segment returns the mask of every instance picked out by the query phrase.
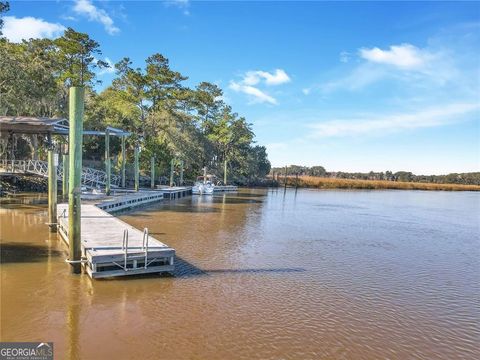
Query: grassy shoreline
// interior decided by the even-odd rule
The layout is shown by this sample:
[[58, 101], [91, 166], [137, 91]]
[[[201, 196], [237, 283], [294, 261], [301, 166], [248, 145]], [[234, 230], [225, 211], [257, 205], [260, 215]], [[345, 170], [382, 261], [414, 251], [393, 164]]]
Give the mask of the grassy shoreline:
[[[328, 189], [388, 189], [411, 190], [463, 191], [480, 191], [480, 185], [449, 184], [428, 183], [410, 182], [403, 182], [380, 180], [361, 180], [349, 179], [327, 178], [308, 176], [298, 176], [298, 187]], [[289, 176], [287, 179], [287, 186], [297, 186], [297, 179], [293, 176]], [[279, 181], [283, 186], [284, 182], [284, 178], [280, 177]]]

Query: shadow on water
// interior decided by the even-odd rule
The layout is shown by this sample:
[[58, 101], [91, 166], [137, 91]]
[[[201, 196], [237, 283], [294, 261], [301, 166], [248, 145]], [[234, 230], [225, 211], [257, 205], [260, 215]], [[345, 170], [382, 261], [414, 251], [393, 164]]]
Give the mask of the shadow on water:
[[99, 279], [101, 281], [106, 281], [119, 280], [124, 281], [153, 279], [164, 278], [173, 278], [177, 279], [188, 278], [203, 276], [210, 276], [220, 274], [258, 274], [273, 273], [271, 274], [279, 273], [299, 273], [307, 271], [303, 268], [257, 268], [235, 269], [218, 269], [204, 270], [187, 261], [180, 257], [176, 256], [175, 259], [175, 270], [171, 273], [155, 273], [135, 275], [126, 277], [119, 277]]
[[26, 263], [46, 261], [49, 257], [53, 256], [57, 257], [62, 255], [62, 251], [47, 248], [47, 247], [31, 244], [6, 243], [2, 243], [0, 246], [0, 264], [15, 263]]
[[220, 274], [251, 274], [274, 273], [290, 273], [305, 272], [306, 270], [302, 268], [257, 268], [235, 269], [202, 269], [180, 257], [176, 256], [175, 261], [175, 270], [173, 273], [173, 277], [178, 278], [185, 278], [199, 276], [206, 276]]

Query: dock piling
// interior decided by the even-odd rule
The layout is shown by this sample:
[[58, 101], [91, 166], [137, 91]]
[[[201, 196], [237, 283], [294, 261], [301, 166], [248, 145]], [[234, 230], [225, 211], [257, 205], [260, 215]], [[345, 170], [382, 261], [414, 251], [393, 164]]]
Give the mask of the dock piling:
[[224, 165], [224, 185], [227, 185], [227, 159], [225, 156]]
[[111, 167], [109, 146], [110, 140], [109, 142], [110, 136], [108, 127], [105, 132], [105, 164], [106, 178], [105, 191], [106, 195], [110, 195], [111, 187]]
[[121, 139], [121, 157], [122, 155], [121, 164], [121, 187], [124, 188], [125, 188], [126, 167], [126, 161], [125, 140], [125, 136], [122, 136]]
[[153, 155], [151, 158], [151, 188], [154, 189], [155, 187], [155, 158]]
[[81, 272], [80, 260], [81, 256], [81, 189], [83, 126], [84, 100], [84, 87], [71, 87], [69, 97], [69, 127], [70, 125], [69, 137], [69, 202], [68, 206], [69, 210], [68, 224], [69, 252], [70, 252], [69, 259], [73, 273], [77, 274]]
[[139, 150], [138, 145], [136, 145], [134, 151], [134, 185], [135, 191], [139, 191]]
[[184, 162], [182, 159], [180, 162], [180, 176], [179, 185], [182, 186], [183, 186], [183, 183], [184, 179], [183, 181], [184, 169]]
[[56, 225], [57, 221], [57, 171], [58, 155], [54, 153], [54, 149], [49, 149], [48, 152], [48, 208], [49, 226], [50, 232], [57, 232], [57, 227]]
[[174, 161], [175, 161], [172, 157], [171, 161], [170, 178], [170, 187], [173, 187], [173, 183], [174, 171]]
[[63, 174], [62, 175], [62, 196], [63, 200], [67, 200], [68, 198], [68, 186], [69, 166], [69, 155], [67, 154], [63, 154], [62, 159]]

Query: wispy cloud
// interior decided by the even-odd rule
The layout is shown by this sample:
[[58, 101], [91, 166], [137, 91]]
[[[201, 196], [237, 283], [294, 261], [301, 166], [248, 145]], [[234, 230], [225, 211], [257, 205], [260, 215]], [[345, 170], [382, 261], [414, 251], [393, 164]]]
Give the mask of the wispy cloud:
[[251, 97], [251, 103], [269, 103], [275, 105], [279, 104], [276, 99], [259, 89], [250, 85], [246, 85], [244, 84], [231, 81], [229, 85], [229, 88], [237, 92], [241, 92], [246, 94]]
[[115, 67], [112, 61], [107, 57], [105, 57], [103, 61], [107, 63], [109, 67], [103, 68], [102, 68], [98, 71], [98, 75], [111, 74], [115, 72]]
[[276, 86], [290, 82], [291, 80], [287, 73], [282, 69], [275, 69], [272, 73], [260, 70], [252, 71], [248, 71], [245, 73], [240, 81], [236, 81], [232, 80], [229, 85], [229, 88], [237, 92], [241, 92], [249, 95], [252, 103], [269, 103], [274, 105], [278, 104], [278, 101], [264, 90], [259, 89], [259, 85]]
[[164, 5], [168, 7], [173, 6], [177, 7], [177, 8], [181, 9], [184, 15], [190, 15], [189, 6], [190, 8], [190, 1], [188, 0], [169, 0], [164, 2]]
[[4, 25], [3, 32], [4, 36], [12, 42], [20, 42], [24, 39], [37, 38], [54, 38], [60, 36], [65, 29], [65, 27], [58, 23], [52, 23], [45, 21], [41, 18], [29, 17], [18, 18], [14, 16], [4, 16]]
[[416, 112], [372, 117], [364, 117], [348, 119], [340, 119], [317, 123], [310, 126], [313, 131], [310, 135], [311, 138], [338, 137], [343, 136], [353, 136], [369, 134], [373, 135], [389, 133], [410, 129], [433, 127], [440, 126], [464, 120], [464, 115], [470, 115], [480, 109], [480, 104], [478, 103], [454, 103], [433, 108], [423, 109]]
[[89, 21], [94, 21], [102, 24], [107, 32], [111, 35], [118, 33], [120, 29], [114, 25], [113, 19], [109, 16], [105, 10], [97, 8], [90, 0], [75, 0], [75, 4], [73, 8], [74, 12], [78, 14], [87, 17]]
[[372, 84], [382, 81], [389, 80], [401, 83], [407, 88], [429, 87], [433, 88], [443, 86], [450, 82], [455, 82], [460, 72], [453, 63], [454, 56], [444, 48], [431, 49], [427, 48], [419, 48], [410, 44], [391, 45], [388, 50], [383, 50], [377, 47], [371, 48], [362, 48], [358, 50], [358, 56], [360, 60], [347, 74], [325, 82], [311, 86], [310, 88], [320, 90], [324, 95], [340, 90], [354, 91], [361, 90]]
[[351, 55], [350, 53], [346, 51], [342, 51], [339, 58], [342, 63], [348, 63], [351, 57]]

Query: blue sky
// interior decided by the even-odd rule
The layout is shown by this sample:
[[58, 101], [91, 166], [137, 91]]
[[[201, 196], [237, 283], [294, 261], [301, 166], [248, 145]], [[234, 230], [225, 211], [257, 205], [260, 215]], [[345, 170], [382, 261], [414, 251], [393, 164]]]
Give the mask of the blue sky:
[[[163, 2], [103, 1], [77, 0], [68, 2], [11, 2], [11, 10], [5, 20], [4, 34], [13, 41], [26, 37], [55, 37], [67, 26], [87, 33], [101, 44], [103, 56], [113, 63], [127, 55], [140, 67], [146, 57], [157, 51], [168, 57], [173, 68], [189, 76], [188, 85], [193, 86], [201, 81], [214, 82], [223, 88], [225, 100], [253, 125], [257, 143], [266, 146], [273, 166], [292, 164], [321, 165], [332, 171], [409, 170], [419, 174], [480, 171], [480, 4], [476, 2], [403, 2], [207, 2], [181, 1]], [[98, 74], [105, 87], [111, 81], [113, 73]]]

